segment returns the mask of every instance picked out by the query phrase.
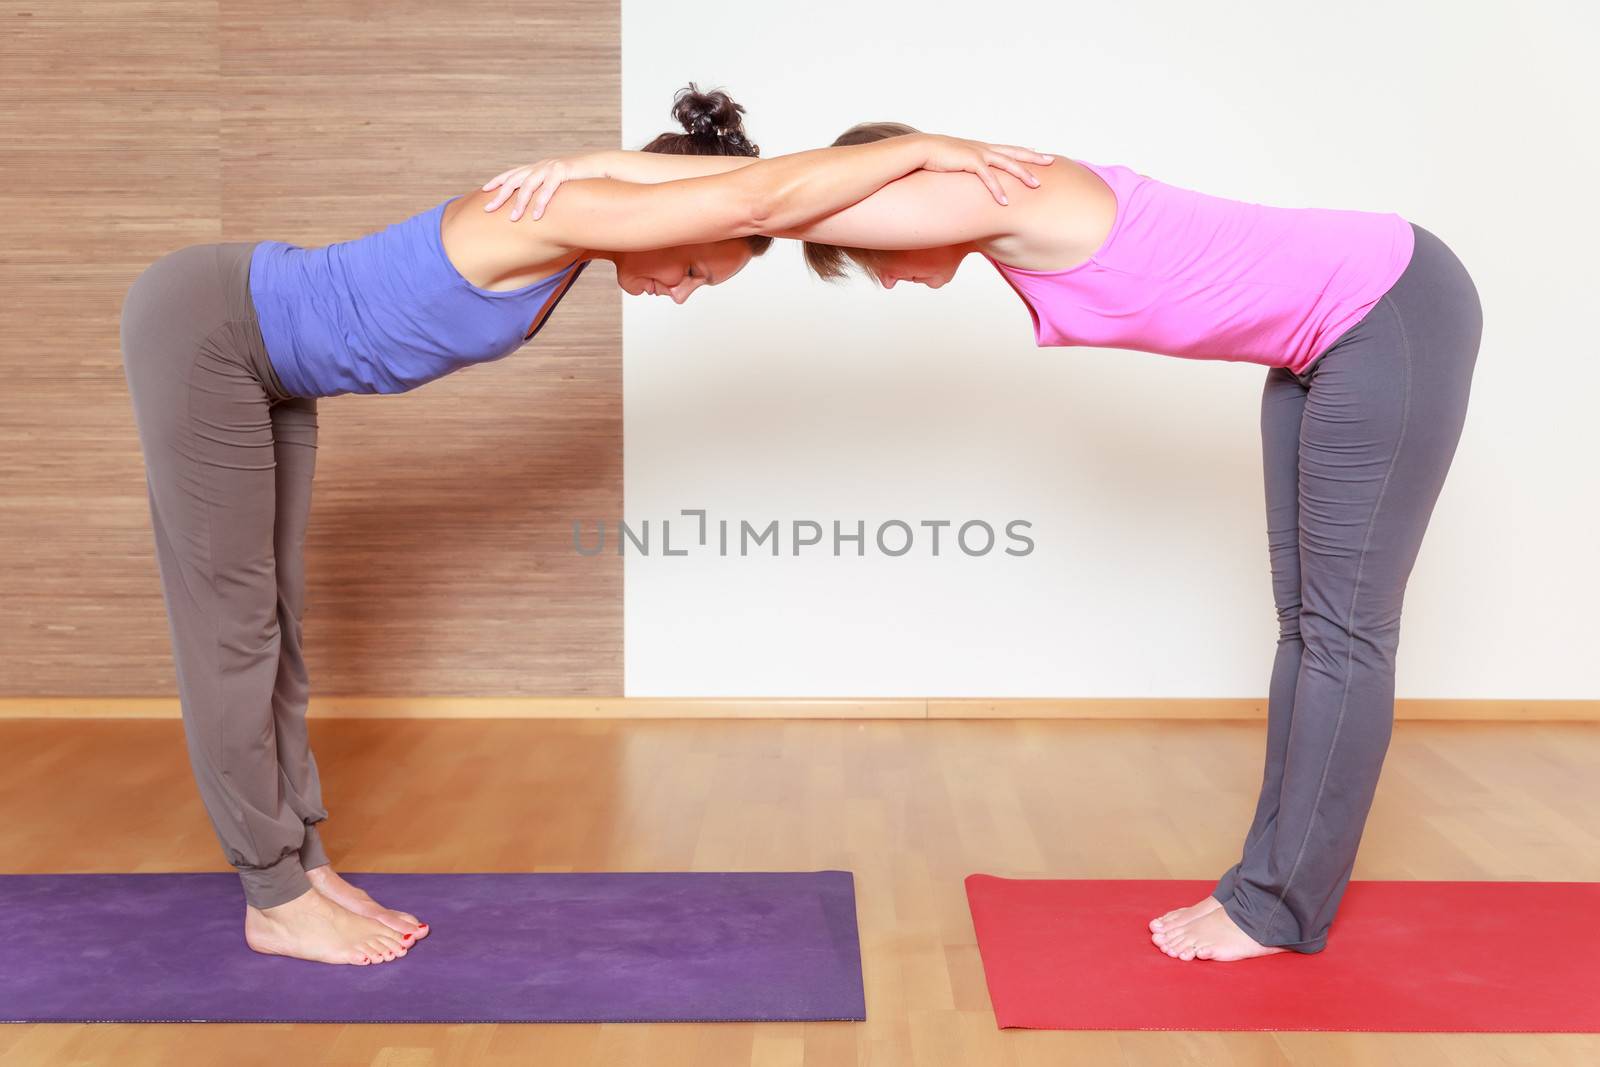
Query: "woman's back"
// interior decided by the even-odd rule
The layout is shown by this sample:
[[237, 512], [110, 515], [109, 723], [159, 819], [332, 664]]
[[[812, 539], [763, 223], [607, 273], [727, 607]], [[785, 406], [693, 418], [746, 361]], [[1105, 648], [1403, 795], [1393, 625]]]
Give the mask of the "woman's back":
[[582, 270], [577, 262], [531, 285], [504, 291], [480, 288], [463, 277], [445, 252], [439, 227], [449, 199], [420, 214], [354, 240], [311, 248], [264, 240], [252, 253], [249, 284], [269, 358], [288, 392], [301, 396], [404, 392], [466, 365], [503, 358], [531, 338], [551, 305]]
[[1125, 348], [1191, 358], [1254, 362], [1301, 371], [1381, 298], [1410, 261], [1413, 238], [1411, 227], [1400, 215], [1357, 211], [1276, 207], [1214, 196], [1160, 182], [1122, 166], [1102, 166], [1076, 161], [1100, 177], [1116, 196], [1117, 212], [1105, 241], [1085, 262], [1060, 271], [1032, 271], [994, 262], [1032, 311], [1038, 344]]

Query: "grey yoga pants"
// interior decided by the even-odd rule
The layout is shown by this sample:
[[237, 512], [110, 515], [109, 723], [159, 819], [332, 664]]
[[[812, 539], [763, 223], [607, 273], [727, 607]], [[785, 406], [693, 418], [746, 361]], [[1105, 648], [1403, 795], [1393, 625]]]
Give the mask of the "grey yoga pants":
[[1440, 238], [1413, 224], [1416, 240], [1412, 261], [1386, 295], [1299, 377], [1280, 367], [1267, 372], [1261, 414], [1269, 553], [1280, 634], [1270, 684], [1265, 770], [1258, 805], [1238, 863], [1222, 876], [1213, 894], [1232, 919], [1258, 943], [1319, 952], [1349, 879], [1392, 730], [1396, 658], [1404, 590], [1462, 431], [1482, 328], [1480, 299], [1466, 269]]
[[157, 559], [168, 617], [188, 752], [206, 810], [227, 857], [239, 872], [248, 903], [262, 909], [287, 902], [310, 889], [305, 871], [328, 862], [314, 824], [327, 817], [304, 722], [309, 688], [301, 639], [304, 598], [303, 541], [308, 517], [317, 441], [317, 401], [287, 396], [269, 363], [248, 291], [250, 242], [186, 247], [155, 262], [134, 282], [123, 304], [121, 330], [124, 365], [145, 461]]

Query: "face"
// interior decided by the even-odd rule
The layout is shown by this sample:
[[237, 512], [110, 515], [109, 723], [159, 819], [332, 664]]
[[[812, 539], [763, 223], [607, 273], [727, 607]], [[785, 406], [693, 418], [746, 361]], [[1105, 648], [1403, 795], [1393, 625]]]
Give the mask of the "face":
[[646, 251], [618, 253], [615, 259], [618, 283], [629, 295], [653, 295], [670, 297], [676, 304], [682, 304], [699, 286], [720, 284], [737, 274], [755, 255], [749, 243], [741, 238], [718, 242]]
[[922, 284], [936, 290], [952, 280], [966, 254], [965, 250], [952, 246], [937, 248], [874, 252], [869, 260], [861, 265], [885, 288], [890, 290], [899, 282]]

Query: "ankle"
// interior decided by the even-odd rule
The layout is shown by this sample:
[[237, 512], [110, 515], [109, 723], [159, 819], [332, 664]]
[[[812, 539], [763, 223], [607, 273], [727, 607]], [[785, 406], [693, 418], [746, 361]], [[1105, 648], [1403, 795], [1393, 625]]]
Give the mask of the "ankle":
[[313, 887], [307, 874], [302, 867], [297, 853], [290, 853], [267, 867], [242, 867], [237, 869], [248, 905], [263, 911], [289, 903], [305, 895]]
[[320, 909], [327, 900], [313, 888], [308, 888], [305, 893], [283, 903], [264, 908], [247, 903], [247, 917], [252, 917], [269, 922], [285, 922], [291, 917], [311, 909]]

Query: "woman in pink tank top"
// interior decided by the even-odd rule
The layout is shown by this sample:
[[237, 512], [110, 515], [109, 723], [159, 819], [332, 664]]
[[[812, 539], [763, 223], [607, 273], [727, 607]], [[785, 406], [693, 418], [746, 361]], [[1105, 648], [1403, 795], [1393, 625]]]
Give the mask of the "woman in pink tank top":
[[[1148, 937], [1174, 959], [1238, 960], [1287, 951], [1320, 952], [1346, 887], [1392, 730], [1396, 654], [1404, 590], [1463, 426], [1483, 322], [1476, 289], [1460, 261], [1438, 237], [1395, 214], [1271, 206], [1217, 197], [1168, 184], [1130, 169], [1056, 157], [1033, 190], [1006, 176], [1009, 205], [985, 196], [977, 184], [926, 171], [900, 178], [855, 205], [809, 224], [771, 234], [804, 240], [807, 263], [823, 278], [840, 277], [853, 265], [889, 289], [902, 280], [939, 288], [975, 253], [991, 264], [1022, 299], [1039, 345], [1132, 349], [1190, 359], [1255, 362], [1266, 367], [1261, 416], [1269, 552], [1279, 635], [1269, 692], [1265, 769], [1257, 807], [1239, 856], [1208, 898], [1150, 920]], [[511, 181], [547, 201], [563, 177], [582, 176], [588, 164], [578, 160], [525, 168]], [[612, 177], [650, 183], [699, 172], [663, 173], [658, 163], [607, 156]], [[896, 123], [853, 127], [835, 145], [860, 144], [916, 132]]]

